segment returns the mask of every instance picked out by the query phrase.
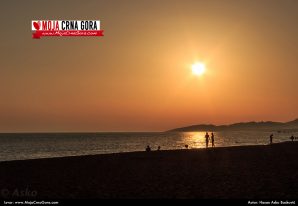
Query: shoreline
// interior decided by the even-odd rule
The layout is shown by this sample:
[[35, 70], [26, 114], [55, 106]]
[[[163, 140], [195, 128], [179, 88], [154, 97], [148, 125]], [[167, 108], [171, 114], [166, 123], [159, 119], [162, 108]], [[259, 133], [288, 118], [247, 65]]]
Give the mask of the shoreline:
[[[5, 160], [1, 161], [0, 162], [0, 166], [1, 164], [1, 163], [10, 162], [25, 161], [44, 160], [56, 159], [65, 158], [87, 157], [100, 156], [112, 155], [129, 154], [137, 154], [141, 153], [146, 152], [144, 147], [144, 151], [139, 151], [121, 152], [109, 153], [82, 155], [63, 156], [51, 157], [46, 157], [27, 159]], [[257, 147], [270, 146], [269, 142], [268, 144], [256, 145], [241, 145], [225, 146], [213, 147], [209, 146], [208, 148], [191, 148], [187, 149], [183, 148], [179, 149], [162, 149], [159, 151], [155, 150], [151, 150], [151, 152], [162, 152], [181, 151], [193, 151], [208, 150], [226, 149], [237, 147], [235, 148]], [[288, 143], [291, 141], [287, 141], [283, 142], [274, 143], [271, 145], [283, 144]]]
[[[0, 162], [0, 199], [17, 199], [21, 198], [34, 199], [86, 199], [109, 198], [185, 198], [208, 199], [212, 198], [221, 199], [237, 198], [252, 199], [258, 198], [275, 199], [298, 199], [298, 166], [297, 162], [298, 150], [298, 142], [283, 142], [270, 145], [263, 145], [241, 146], [194, 149], [166, 150], [145, 152], [134, 152], [62, 157], [6, 161]], [[25, 196], [16, 195], [15, 190], [24, 191]]]

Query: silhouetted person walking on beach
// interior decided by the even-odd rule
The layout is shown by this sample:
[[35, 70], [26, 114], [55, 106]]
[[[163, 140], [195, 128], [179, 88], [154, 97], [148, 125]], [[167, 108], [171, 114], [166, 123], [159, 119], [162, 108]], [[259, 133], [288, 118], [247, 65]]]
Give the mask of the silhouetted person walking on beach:
[[150, 146], [148, 145], [147, 144], [146, 151], [148, 152], [152, 151], [151, 150]]
[[271, 134], [270, 137], [270, 144], [274, 143], [273, 142], [273, 134]]
[[294, 137], [293, 134], [290, 138], [292, 141], [293, 142], [294, 141]]
[[215, 147], [214, 140], [214, 133], [212, 131], [211, 136], [212, 147]]
[[209, 140], [209, 135], [207, 131], [205, 136], [206, 144], [206, 148], [208, 148]]

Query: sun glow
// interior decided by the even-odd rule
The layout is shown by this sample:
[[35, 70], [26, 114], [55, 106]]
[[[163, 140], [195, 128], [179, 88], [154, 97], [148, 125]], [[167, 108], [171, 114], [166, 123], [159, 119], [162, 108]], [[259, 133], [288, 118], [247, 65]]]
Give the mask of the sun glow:
[[206, 69], [205, 66], [206, 65], [200, 62], [195, 62], [197, 63], [192, 64], [191, 69], [192, 67], [192, 73], [197, 76], [200, 76], [204, 74]]

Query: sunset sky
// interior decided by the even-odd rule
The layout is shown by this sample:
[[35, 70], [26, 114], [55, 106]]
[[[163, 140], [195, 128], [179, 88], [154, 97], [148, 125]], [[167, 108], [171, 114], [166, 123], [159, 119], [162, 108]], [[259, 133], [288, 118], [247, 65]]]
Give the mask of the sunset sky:
[[[117, 131], [162, 131], [183, 126], [202, 123], [225, 124], [243, 121], [289, 121], [298, 118], [298, 0], [292, 0], [144, 0], [50, 1], [23, 1], [9, 0], [0, 2], [1, 45], [0, 56], [0, 132]], [[105, 37], [45, 37], [38, 40], [32, 39], [31, 22], [35, 19], [55, 19], [59, 20], [72, 19], [100, 19]], [[205, 62], [206, 70], [202, 76], [194, 76], [190, 66], [196, 62]]]

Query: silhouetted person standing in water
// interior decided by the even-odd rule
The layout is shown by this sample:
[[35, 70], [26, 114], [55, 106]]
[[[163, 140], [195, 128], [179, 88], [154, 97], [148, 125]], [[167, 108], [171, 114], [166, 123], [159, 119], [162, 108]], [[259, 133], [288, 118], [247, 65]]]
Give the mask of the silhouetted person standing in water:
[[214, 140], [214, 133], [212, 131], [211, 136], [212, 147], [215, 147]]
[[273, 142], [273, 134], [271, 134], [270, 137], [270, 144], [274, 143]]
[[207, 131], [205, 136], [206, 144], [206, 148], [208, 148], [209, 139], [209, 135]]

